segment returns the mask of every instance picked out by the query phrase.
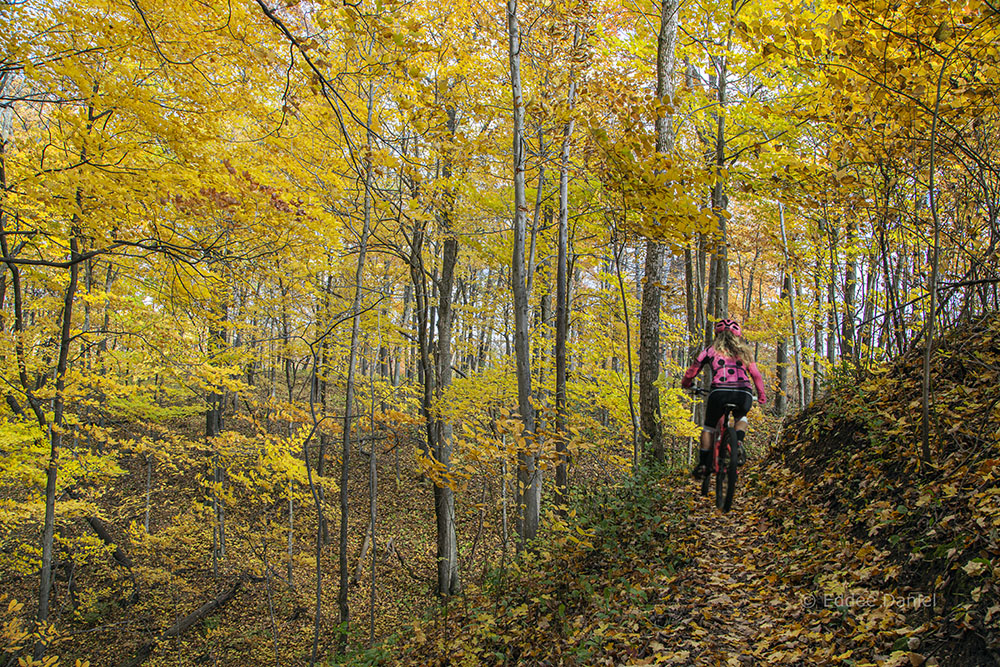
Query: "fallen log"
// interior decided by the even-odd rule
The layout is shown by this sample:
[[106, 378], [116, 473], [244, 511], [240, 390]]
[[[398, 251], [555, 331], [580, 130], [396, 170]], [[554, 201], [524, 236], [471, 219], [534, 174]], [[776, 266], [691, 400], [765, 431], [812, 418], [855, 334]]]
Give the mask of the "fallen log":
[[119, 667], [137, 667], [148, 659], [159, 642], [178, 637], [207, 616], [224, 605], [237, 594], [246, 580], [251, 578], [244, 572], [231, 586], [223, 591], [214, 599], [204, 604], [196, 610], [179, 620], [163, 632], [155, 639], [140, 646], [137, 652], [131, 659], [119, 664]]
[[407, 574], [413, 579], [419, 582], [426, 583], [426, 579], [415, 574], [409, 564], [404, 559], [402, 555], [396, 547], [395, 544], [394, 538], [391, 538], [387, 544], [386, 549], [383, 556], [384, 562], [391, 562], [392, 555], [396, 557], [406, 574]]
[[[121, 546], [114, 540], [105, 522], [96, 515], [84, 517], [97, 536], [107, 545], [114, 547], [112, 557], [119, 565], [128, 571], [133, 587], [132, 593], [126, 601], [130, 604], [135, 604], [139, 598], [138, 583], [134, 573], [131, 559]], [[71, 498], [78, 501], [79, 495], [71, 488], [67, 488], [65, 493]]]
[[371, 525], [370, 523], [363, 542], [361, 554], [359, 557], [355, 572], [350, 582], [352, 586], [356, 585], [360, 582], [362, 575], [366, 557], [370, 550], [371, 546], [371, 538], [372, 534], [371, 529]]

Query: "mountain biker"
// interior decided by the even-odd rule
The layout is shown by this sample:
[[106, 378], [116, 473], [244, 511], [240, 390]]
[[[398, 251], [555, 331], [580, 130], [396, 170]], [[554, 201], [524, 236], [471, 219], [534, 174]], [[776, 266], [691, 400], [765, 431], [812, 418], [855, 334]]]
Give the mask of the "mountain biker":
[[766, 403], [763, 380], [756, 366], [749, 346], [741, 337], [741, 327], [737, 321], [723, 318], [714, 325], [715, 338], [712, 345], [702, 351], [684, 375], [681, 384], [682, 388], [689, 388], [704, 365], [710, 364], [713, 372], [710, 392], [706, 402], [704, 427], [700, 439], [699, 462], [691, 474], [697, 479], [703, 478], [709, 471], [712, 461], [711, 447], [717, 423], [724, 412], [726, 403], [738, 406], [732, 411], [741, 455], [742, 447], [748, 423], [745, 417], [752, 407], [751, 381], [757, 392], [761, 406]]

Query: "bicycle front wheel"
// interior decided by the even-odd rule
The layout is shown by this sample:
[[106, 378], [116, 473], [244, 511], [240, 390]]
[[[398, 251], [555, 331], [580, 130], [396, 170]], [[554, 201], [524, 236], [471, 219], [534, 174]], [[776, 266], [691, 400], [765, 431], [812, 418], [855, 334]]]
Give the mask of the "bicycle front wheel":
[[[725, 483], [725, 494], [723, 503], [721, 507], [724, 511], [730, 511], [735, 495], [735, 491], [737, 480], [739, 463], [738, 458], [738, 441], [735, 429], [727, 429], [725, 436], [726, 447], [728, 453], [724, 462], [727, 471]], [[720, 473], [723, 467], [720, 466]]]

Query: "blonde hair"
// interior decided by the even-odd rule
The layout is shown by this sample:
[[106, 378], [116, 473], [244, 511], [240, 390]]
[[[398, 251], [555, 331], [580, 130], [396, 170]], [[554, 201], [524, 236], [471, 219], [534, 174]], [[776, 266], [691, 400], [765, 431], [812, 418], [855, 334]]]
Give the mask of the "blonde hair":
[[715, 336], [713, 345], [716, 351], [724, 356], [736, 359], [746, 364], [754, 362], [753, 353], [749, 345], [742, 338], [738, 337], [728, 330], [724, 330]]

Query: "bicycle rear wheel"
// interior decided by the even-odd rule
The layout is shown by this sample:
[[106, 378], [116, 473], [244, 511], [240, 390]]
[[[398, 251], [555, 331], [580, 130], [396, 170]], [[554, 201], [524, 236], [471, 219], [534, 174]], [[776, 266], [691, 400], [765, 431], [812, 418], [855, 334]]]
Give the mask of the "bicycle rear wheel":
[[[727, 483], [729, 468], [728, 464], [730, 456], [725, 450], [725, 443], [720, 445], [718, 453], [718, 469], [716, 476], [715, 502], [718, 509], [724, 509], [726, 497]], [[723, 438], [726, 438], [724, 433]]]
[[[738, 441], [735, 429], [727, 429], [725, 436], [726, 446], [728, 453], [725, 461], [721, 462], [725, 464], [725, 468], [727, 471], [725, 482], [725, 492], [724, 499], [721, 509], [728, 512], [731, 508], [735, 495], [735, 490], [737, 481], [739, 464], [738, 457]], [[720, 474], [724, 467], [720, 463]]]

